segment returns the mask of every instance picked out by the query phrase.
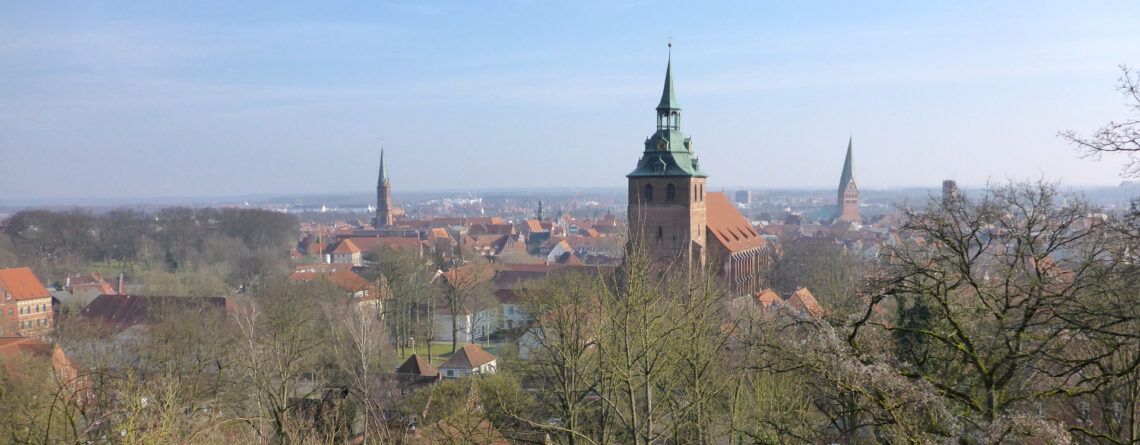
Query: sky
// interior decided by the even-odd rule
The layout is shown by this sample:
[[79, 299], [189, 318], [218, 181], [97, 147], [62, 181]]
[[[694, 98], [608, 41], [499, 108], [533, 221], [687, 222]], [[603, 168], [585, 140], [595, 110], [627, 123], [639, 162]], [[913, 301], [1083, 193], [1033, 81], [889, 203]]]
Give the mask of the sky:
[[0, 200], [183, 197], [359, 192], [374, 188], [382, 143], [397, 197], [404, 190], [623, 186], [652, 131], [671, 37], [675, 87], [683, 111], [682, 130], [690, 135], [712, 188], [828, 188], [837, 186], [848, 138], [854, 138], [855, 178], [862, 188], [936, 186], [949, 177], [968, 187], [996, 181], [1045, 178], [1071, 185], [1118, 184], [1122, 159], [1086, 160], [1056, 134], [1066, 128], [1088, 133], [1107, 121], [1129, 116], [1124, 99], [1115, 89], [1120, 64], [1140, 65], [1140, 2], [991, 2], [857, 2], [459, 1], [263, 2], [258, 1], [0, 2]]

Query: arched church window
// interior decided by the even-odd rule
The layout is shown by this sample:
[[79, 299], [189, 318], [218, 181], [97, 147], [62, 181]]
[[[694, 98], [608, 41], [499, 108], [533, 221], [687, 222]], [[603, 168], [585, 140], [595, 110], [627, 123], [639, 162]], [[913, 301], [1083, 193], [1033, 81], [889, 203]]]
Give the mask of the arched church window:
[[644, 188], [644, 201], [647, 202], [653, 202], [653, 188], [651, 184], [646, 184]]
[[666, 202], [674, 202], [676, 195], [676, 189], [673, 183], [669, 183], [666, 188]]
[[658, 225], [657, 232], [657, 239], [662, 239], [663, 237], [663, 227], [659, 226]]

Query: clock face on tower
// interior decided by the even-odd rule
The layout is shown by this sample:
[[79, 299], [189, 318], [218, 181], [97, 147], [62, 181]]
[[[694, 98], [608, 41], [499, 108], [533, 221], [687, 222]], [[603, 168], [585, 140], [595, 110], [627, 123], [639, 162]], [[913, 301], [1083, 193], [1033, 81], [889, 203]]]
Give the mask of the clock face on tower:
[[658, 149], [661, 150], [665, 150], [667, 145], [667, 141], [664, 139], [660, 139], [657, 144]]

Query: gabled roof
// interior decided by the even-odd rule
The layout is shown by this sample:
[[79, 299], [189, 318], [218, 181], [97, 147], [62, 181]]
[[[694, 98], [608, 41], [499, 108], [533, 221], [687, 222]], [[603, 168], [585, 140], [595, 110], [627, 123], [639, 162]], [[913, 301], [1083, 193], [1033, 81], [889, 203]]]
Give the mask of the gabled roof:
[[497, 358], [477, 345], [469, 343], [465, 345], [440, 366], [440, 369], [462, 369], [471, 370], [496, 360]]
[[748, 220], [744, 218], [728, 199], [724, 192], [710, 192], [705, 195], [706, 199], [707, 219], [707, 230], [710, 235], [710, 239], [714, 239], [718, 242], [729, 252], [737, 252], [768, 245], [767, 241], [760, 236]]
[[547, 231], [550, 229], [543, 228], [542, 224], [539, 220], [533, 219], [527, 219], [526, 224], [528, 232], [534, 233], [535, 232], [540, 232]]
[[351, 237], [350, 240], [363, 252], [369, 252], [382, 247], [397, 249], [409, 250], [418, 252], [423, 250], [423, 244], [419, 238], [415, 237]]
[[765, 309], [771, 308], [774, 304], [782, 303], [782, 298], [772, 288], [767, 288], [756, 294], [756, 301]]
[[439, 375], [439, 371], [426, 360], [417, 354], [412, 354], [395, 371], [396, 374], [401, 374], [422, 376], [429, 377], [435, 377]]
[[815, 317], [820, 317], [824, 315], [825, 311], [808, 289], [801, 287], [792, 294], [787, 301], [788, 305], [796, 309]]
[[293, 282], [306, 282], [318, 279], [324, 279], [342, 289], [349, 292], [357, 292], [370, 289], [372, 285], [369, 281], [358, 275], [350, 270], [341, 268], [331, 269], [320, 269], [308, 268], [295, 271], [289, 276], [289, 280]]
[[50, 344], [44, 342], [38, 338], [34, 337], [0, 337], [0, 358], [8, 359], [17, 354], [33, 354], [46, 355], [51, 352], [52, 348]]
[[149, 296], [109, 294], [96, 297], [81, 313], [84, 318], [102, 321], [108, 325], [123, 328], [142, 323], [150, 323], [156, 321], [159, 315], [164, 310], [179, 309], [201, 309], [225, 311], [226, 307], [226, 297], [195, 297]]
[[334, 254], [353, 254], [360, 253], [361, 249], [350, 239], [343, 239], [331, 253]]
[[34, 274], [30, 268], [24, 267], [18, 268], [0, 269], [0, 301], [7, 298], [10, 295], [13, 300], [31, 300], [51, 297], [51, 295]]
[[437, 240], [441, 239], [445, 239], [451, 241], [452, 239], [445, 228], [438, 227], [436, 228], [432, 228], [429, 232], [429, 237]]

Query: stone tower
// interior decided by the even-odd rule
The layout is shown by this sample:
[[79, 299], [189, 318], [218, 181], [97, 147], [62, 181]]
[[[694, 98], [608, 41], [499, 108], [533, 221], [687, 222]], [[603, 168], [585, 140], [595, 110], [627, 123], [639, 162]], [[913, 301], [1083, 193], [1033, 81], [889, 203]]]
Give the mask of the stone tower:
[[850, 138], [838, 188], [836, 211], [835, 216], [836, 222], [848, 222], [857, 223], [860, 221], [859, 210], [859, 192], [853, 174], [853, 154], [852, 141]]
[[956, 183], [954, 180], [944, 180], [942, 184], [942, 195], [943, 205], [948, 208], [951, 207], [960, 200], [961, 196], [960, 192]]
[[628, 176], [628, 214], [631, 237], [636, 237], [653, 260], [660, 262], [684, 262], [691, 266], [704, 267], [706, 255], [706, 241], [705, 237], [707, 212], [704, 200], [707, 177], [699, 168], [698, 160], [692, 149], [692, 141], [680, 131], [681, 113], [674, 91], [670, 56], [661, 99], [656, 109], [657, 119], [656, 132], [646, 139], [643, 153], [635, 169]]
[[385, 227], [394, 225], [394, 217], [392, 209], [391, 190], [391, 185], [384, 159], [384, 150], [382, 146], [380, 161], [379, 174], [377, 189], [377, 195], [376, 214], [374, 222], [374, 227]]

